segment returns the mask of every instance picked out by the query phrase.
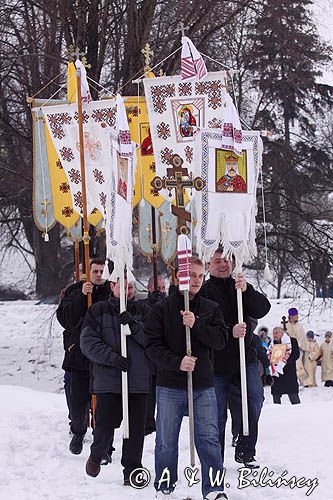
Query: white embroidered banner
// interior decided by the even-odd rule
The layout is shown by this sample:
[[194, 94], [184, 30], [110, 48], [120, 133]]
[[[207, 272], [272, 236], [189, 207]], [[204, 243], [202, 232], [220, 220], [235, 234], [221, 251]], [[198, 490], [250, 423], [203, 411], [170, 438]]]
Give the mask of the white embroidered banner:
[[[111, 154], [109, 128], [114, 129], [116, 125], [116, 100], [105, 100], [103, 101], [93, 101], [89, 103], [83, 103], [83, 122], [87, 200], [87, 206], [88, 214], [97, 209], [105, 216], [108, 196], [110, 191], [110, 176]], [[66, 172], [75, 210], [82, 215], [82, 188], [77, 103], [67, 105], [62, 105], [42, 108], [53, 143], [60, 160], [58, 168], [63, 168]]]
[[112, 279], [119, 277], [125, 266], [127, 267], [128, 278], [130, 279], [133, 262], [132, 233], [132, 210], [133, 190], [136, 164], [135, 143], [131, 142], [131, 150], [128, 158], [121, 157], [121, 149], [118, 135], [111, 132], [110, 135], [111, 143], [112, 171], [109, 202], [106, 209], [106, 234], [107, 258], [114, 262], [114, 271], [112, 274]]
[[243, 131], [242, 155], [240, 156], [231, 151], [226, 147], [220, 147], [223, 142], [222, 131], [205, 129], [200, 131], [196, 139], [196, 161], [200, 168], [199, 174], [205, 182], [204, 188], [195, 198], [198, 223], [196, 230], [197, 242], [197, 251], [208, 260], [220, 244], [228, 256], [235, 255], [240, 266], [256, 254], [255, 234], [256, 190], [259, 171], [262, 161], [262, 142], [259, 131]]
[[[156, 175], [162, 177], [167, 173], [166, 169], [170, 166], [169, 161], [173, 154], [177, 154], [184, 160], [183, 167], [188, 169], [189, 173], [194, 170], [194, 137], [196, 132], [201, 129], [221, 129], [221, 138], [228, 147], [238, 153], [241, 147], [242, 133], [238, 116], [231, 99], [225, 89], [225, 73], [221, 72], [209, 73], [200, 81], [182, 81], [181, 76], [145, 79], [144, 83], [156, 168]], [[165, 192], [161, 195], [168, 196]]]

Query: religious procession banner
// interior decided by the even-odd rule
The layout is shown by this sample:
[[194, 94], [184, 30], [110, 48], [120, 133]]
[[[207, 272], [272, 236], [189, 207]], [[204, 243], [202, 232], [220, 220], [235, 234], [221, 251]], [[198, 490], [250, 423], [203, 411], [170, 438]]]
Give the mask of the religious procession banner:
[[[53, 200], [51, 182], [45, 136], [42, 111], [38, 110], [32, 114], [33, 122], [33, 211], [35, 224], [39, 230], [46, 233], [55, 225], [56, 221], [53, 206]], [[38, 101], [32, 101], [32, 107], [40, 105]]]
[[124, 97], [124, 99], [131, 139], [139, 145], [136, 151], [137, 165], [134, 189], [133, 208], [143, 199], [155, 208], [159, 208], [165, 200], [160, 194], [153, 189], [150, 183], [156, 175], [155, 170], [155, 164], [153, 148], [146, 102], [145, 98], [141, 96], [132, 96], [128, 97]]
[[241, 144], [241, 129], [238, 116], [231, 99], [225, 88], [225, 80], [226, 76], [224, 72], [209, 73], [200, 80], [192, 81], [182, 81], [181, 76], [167, 77], [143, 80], [149, 116], [150, 128], [155, 158], [156, 174], [161, 177], [165, 176], [171, 157], [176, 153], [183, 159], [183, 168], [188, 168], [189, 172], [194, 169], [194, 145], [195, 133], [199, 130], [205, 128], [221, 128], [221, 139], [232, 144]]
[[105, 226], [106, 232], [107, 256], [114, 264], [113, 278], [121, 275], [119, 274], [124, 272], [124, 265], [126, 268], [129, 276], [133, 266], [132, 229], [132, 210], [133, 188], [135, 175], [136, 161], [136, 157], [135, 152], [136, 144], [132, 141], [130, 154], [123, 157], [121, 151], [121, 147], [116, 133], [110, 131], [111, 147], [111, 154], [112, 158], [111, 163], [112, 167], [108, 201], [106, 208], [106, 222]]
[[[116, 129], [116, 104], [115, 100], [83, 102], [83, 126], [87, 196], [87, 209], [88, 213], [99, 210], [105, 218], [106, 213], [107, 199], [109, 195], [111, 152], [109, 129]], [[78, 116], [76, 103], [62, 106], [44, 107], [42, 109], [52, 141], [66, 175], [73, 203], [73, 208], [82, 216], [83, 201], [82, 196]]]
[[230, 150], [228, 144], [224, 146], [223, 131], [204, 129], [196, 137], [196, 161], [200, 168], [199, 174], [205, 183], [201, 192], [196, 195], [195, 201], [198, 220], [196, 231], [198, 253], [204, 256], [207, 261], [221, 243], [227, 255], [235, 255], [239, 267], [256, 254], [255, 233], [256, 199], [256, 192], [259, 170], [261, 166], [263, 146], [259, 131], [243, 131], [241, 156]]

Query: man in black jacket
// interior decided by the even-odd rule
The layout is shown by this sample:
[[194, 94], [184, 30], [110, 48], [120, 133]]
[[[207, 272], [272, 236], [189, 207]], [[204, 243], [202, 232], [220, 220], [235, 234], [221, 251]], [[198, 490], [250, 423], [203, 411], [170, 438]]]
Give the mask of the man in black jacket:
[[[225, 321], [231, 329], [238, 321], [237, 298], [237, 288], [241, 288], [242, 294], [244, 320], [246, 324], [246, 334], [242, 333], [239, 337], [244, 336], [247, 380], [249, 428], [249, 436], [244, 436], [241, 429], [235, 452], [235, 460], [248, 466], [255, 466], [254, 456], [258, 433], [258, 423], [264, 398], [262, 384], [257, 363], [257, 352], [254, 344], [250, 318], [259, 319], [266, 315], [270, 309], [270, 304], [264, 295], [256, 291], [240, 274], [234, 280], [231, 276], [234, 267], [233, 262], [223, 257], [223, 251], [220, 247], [211, 258], [209, 266], [210, 279], [204, 283], [200, 293], [205, 297], [215, 301], [219, 304]], [[222, 455], [224, 454], [225, 438], [225, 429], [227, 418], [227, 403], [231, 384], [234, 383], [240, 387], [240, 373], [239, 340], [236, 335], [229, 335], [225, 350], [215, 353], [215, 388], [217, 399], [219, 415], [219, 426]]]
[[[128, 374], [129, 432], [129, 439], [124, 439], [122, 449], [122, 460], [124, 479], [124, 485], [130, 485], [130, 476], [135, 469], [143, 467], [141, 463], [143, 447], [147, 400], [149, 389], [149, 368], [143, 345], [143, 321], [147, 308], [141, 303], [133, 299], [127, 301], [127, 310], [120, 314], [120, 282], [111, 283], [112, 296], [107, 301], [93, 305], [88, 311], [83, 324], [81, 336], [81, 350], [93, 364], [93, 392], [96, 396], [96, 415], [94, 433], [94, 440], [91, 446], [91, 453], [86, 465], [86, 471], [89, 476], [95, 477], [99, 474], [101, 461], [107, 451], [115, 429], [120, 426], [122, 419], [122, 392], [121, 373], [125, 370]], [[128, 324], [131, 332], [127, 337], [127, 358], [121, 356], [121, 324]], [[126, 280], [125, 285], [128, 292]]]
[[62, 369], [71, 371], [70, 409], [71, 419], [71, 430], [73, 434], [69, 447], [72, 454], [79, 454], [82, 452], [83, 444], [83, 439], [87, 429], [91, 396], [89, 389], [89, 361], [82, 353], [80, 346], [80, 337], [83, 321], [88, 308], [87, 299], [87, 294], [92, 293], [92, 303], [107, 300], [110, 292], [109, 284], [102, 277], [105, 262], [101, 259], [92, 259], [90, 263], [90, 282], [79, 282], [72, 285], [66, 289], [64, 297], [61, 303], [61, 313], [58, 318], [63, 327], [65, 328], [66, 334], [64, 341], [66, 352]]
[[[201, 260], [192, 257], [189, 290], [190, 302], [190, 311], [184, 310], [184, 295], [178, 291], [153, 306], [145, 323], [145, 343], [147, 355], [157, 365], [157, 405], [155, 463], [155, 486], [158, 497], [173, 492], [177, 478], [179, 432], [183, 416], [187, 414], [187, 372], [193, 372], [194, 427], [195, 444], [201, 464], [202, 490], [205, 499], [222, 499], [226, 497], [221, 486], [211, 486], [209, 479], [209, 468], [212, 467], [214, 471], [222, 469], [223, 465], [219, 440], [216, 399], [214, 388], [213, 357], [212, 349], [221, 349], [225, 346], [227, 331], [221, 312], [217, 304], [205, 299], [198, 294], [204, 278], [204, 266]], [[185, 325], [190, 326], [191, 336], [192, 357], [186, 356], [186, 340]], [[162, 477], [166, 467], [171, 477], [167, 483]], [[237, 332], [246, 326], [238, 325], [233, 330]]]

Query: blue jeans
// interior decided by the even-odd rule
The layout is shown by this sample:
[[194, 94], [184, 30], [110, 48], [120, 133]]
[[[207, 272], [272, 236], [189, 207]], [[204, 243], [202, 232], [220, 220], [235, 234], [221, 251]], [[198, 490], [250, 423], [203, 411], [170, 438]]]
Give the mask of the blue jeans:
[[[258, 366], [256, 362], [252, 362], [246, 365], [247, 383], [248, 408], [249, 428], [249, 436], [243, 436], [243, 425], [241, 419], [241, 425], [239, 437], [236, 448], [236, 454], [242, 453], [247, 457], [253, 457], [256, 453], [256, 446], [258, 434], [258, 423], [264, 399], [264, 392]], [[220, 439], [222, 458], [224, 457], [225, 437], [225, 428], [227, 420], [227, 406], [230, 387], [232, 383], [240, 385], [240, 377], [238, 373], [234, 374], [219, 375], [215, 377], [215, 387], [218, 409], [219, 435]]]
[[[183, 417], [188, 414], [187, 390], [162, 387], [157, 387], [156, 392], [157, 409], [155, 453], [155, 470], [156, 476], [154, 485], [157, 490], [173, 490], [178, 477], [178, 442], [180, 429]], [[213, 467], [213, 478], [218, 470], [222, 471], [223, 465], [219, 439], [217, 409], [216, 398], [214, 388], [198, 389], [193, 391], [194, 413], [194, 433], [195, 445], [201, 464], [202, 488], [203, 497], [212, 491], [222, 491], [224, 486], [211, 486], [209, 478], [209, 468]], [[170, 473], [170, 486], [168, 487], [165, 482], [161, 482], [160, 489], [158, 484], [166, 467]]]

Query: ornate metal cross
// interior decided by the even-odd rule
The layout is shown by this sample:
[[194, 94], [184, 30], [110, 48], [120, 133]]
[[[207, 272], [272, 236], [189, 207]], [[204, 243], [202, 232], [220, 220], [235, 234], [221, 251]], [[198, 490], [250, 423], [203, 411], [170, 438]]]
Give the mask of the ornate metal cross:
[[282, 316], [282, 320], [281, 323], [283, 326], [283, 330], [286, 331], [287, 331], [287, 323], [286, 316]]
[[68, 50], [65, 51], [65, 55], [68, 57], [69, 61], [73, 61], [76, 59], [80, 59], [80, 56], [84, 56], [85, 54], [84, 52], [80, 52], [80, 50], [79, 48], [75, 48], [74, 45], [70, 45], [68, 49]]
[[[171, 191], [175, 189], [176, 206], [172, 205], [171, 210], [174, 215], [178, 217], [177, 234], [189, 234], [189, 229], [186, 225], [186, 221], [191, 222], [191, 214], [185, 210], [185, 201], [184, 196], [185, 192], [185, 188], [194, 189], [198, 191], [202, 190], [205, 184], [203, 180], [199, 177], [193, 178], [192, 173], [188, 174], [188, 169], [183, 167], [182, 168], [183, 160], [178, 154], [174, 154], [169, 161], [173, 168], [167, 168], [167, 176], [161, 177], [157, 176], [150, 182], [155, 191], [159, 191], [162, 189], [168, 189], [170, 193], [169, 195], [172, 196]], [[184, 179], [184, 177], [188, 177], [188, 179]]]
[[145, 65], [150, 68], [150, 64], [154, 53], [151, 49], [149, 43], [146, 43], [144, 49], [141, 50], [142, 54], [144, 55], [145, 61]]
[[182, 20], [179, 24], [179, 28], [177, 28], [176, 27], [175, 32], [181, 32], [183, 38], [185, 35], [185, 30], [187, 30], [190, 28], [187, 26], [185, 26], [183, 21]]

